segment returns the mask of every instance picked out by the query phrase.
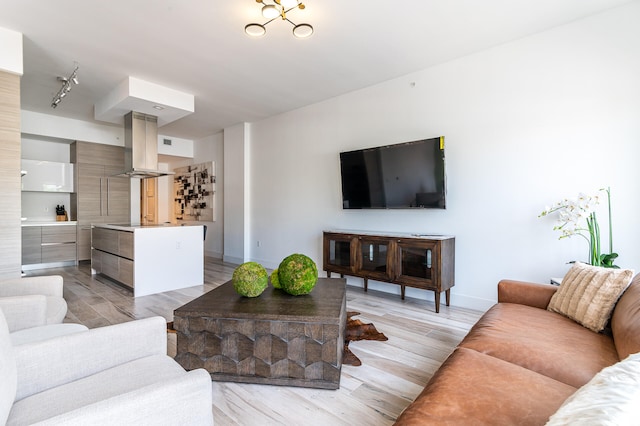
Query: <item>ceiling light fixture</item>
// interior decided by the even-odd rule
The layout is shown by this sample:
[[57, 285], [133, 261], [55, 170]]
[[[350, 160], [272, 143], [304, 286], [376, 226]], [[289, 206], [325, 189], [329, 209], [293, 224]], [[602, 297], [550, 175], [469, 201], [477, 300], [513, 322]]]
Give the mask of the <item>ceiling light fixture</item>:
[[62, 82], [62, 86], [55, 96], [53, 98], [51, 103], [51, 107], [55, 109], [61, 101], [71, 90], [71, 83], [78, 85], [79, 81], [77, 77], [77, 72], [79, 68], [77, 62], [73, 71], [69, 77], [57, 77], [58, 81]]
[[286, 14], [296, 8], [301, 10], [305, 9], [305, 5], [298, 0], [270, 0], [274, 3], [268, 3], [263, 0], [256, 0], [256, 2], [262, 4], [262, 14], [264, 18], [269, 20], [265, 24], [251, 23], [245, 26], [245, 34], [255, 37], [262, 36], [266, 33], [266, 25], [272, 22], [279, 17], [284, 21], [287, 21], [293, 25], [293, 35], [298, 38], [307, 38], [313, 34], [313, 28], [310, 24], [304, 23], [300, 24], [296, 24], [287, 18]]

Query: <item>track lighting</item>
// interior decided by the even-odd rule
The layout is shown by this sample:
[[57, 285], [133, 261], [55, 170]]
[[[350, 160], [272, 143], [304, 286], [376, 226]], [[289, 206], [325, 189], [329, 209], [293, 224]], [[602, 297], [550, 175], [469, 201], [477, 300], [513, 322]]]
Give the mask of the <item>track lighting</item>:
[[62, 77], [57, 78], [62, 84], [62, 86], [58, 92], [53, 98], [51, 103], [51, 107], [55, 109], [61, 101], [71, 90], [71, 83], [78, 85], [79, 81], [77, 77], [77, 72], [80, 67], [76, 64], [74, 70], [68, 78]]
[[265, 24], [251, 23], [245, 26], [245, 33], [255, 37], [264, 35], [267, 32], [265, 27], [279, 17], [284, 21], [287, 21], [293, 25], [293, 35], [298, 38], [307, 38], [313, 34], [313, 27], [309, 24], [305, 23], [301, 24], [296, 24], [287, 18], [286, 14], [296, 8], [301, 10], [305, 9], [305, 5], [298, 0], [272, 0], [273, 4], [264, 2], [266, 0], [254, 0], [258, 3], [262, 4], [262, 14], [264, 18], [269, 20]]

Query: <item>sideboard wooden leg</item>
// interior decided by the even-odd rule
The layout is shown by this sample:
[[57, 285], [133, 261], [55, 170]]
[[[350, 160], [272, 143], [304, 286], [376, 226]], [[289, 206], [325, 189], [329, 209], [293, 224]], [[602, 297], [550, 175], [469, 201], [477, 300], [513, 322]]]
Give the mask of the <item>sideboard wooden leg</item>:
[[368, 290], [368, 279], [366, 278], [363, 279], [364, 283], [364, 291], [367, 292]]
[[405, 286], [403, 285], [399, 286], [401, 287], [401, 299], [404, 300], [405, 298]]
[[436, 290], [434, 293], [435, 297], [435, 312], [438, 313], [439, 313], [440, 303], [440, 292]]
[[450, 289], [448, 289], [445, 291], [446, 305], [446, 306], [450, 306]]

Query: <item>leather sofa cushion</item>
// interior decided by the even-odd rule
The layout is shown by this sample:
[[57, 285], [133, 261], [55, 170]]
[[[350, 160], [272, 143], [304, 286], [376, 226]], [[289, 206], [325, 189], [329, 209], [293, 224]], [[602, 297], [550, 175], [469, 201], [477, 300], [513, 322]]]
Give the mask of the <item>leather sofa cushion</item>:
[[491, 308], [474, 326], [459, 346], [482, 352], [539, 373], [566, 384], [578, 388], [585, 384], [602, 369], [619, 361], [618, 355], [612, 338], [606, 335], [595, 333], [566, 317], [546, 310], [523, 305], [507, 303], [499, 303]]
[[620, 359], [624, 359], [629, 355], [635, 353], [640, 352], [640, 274], [637, 274], [630, 285], [620, 298], [614, 310], [611, 321], [612, 334], [613, 334], [617, 351]]
[[559, 408], [563, 401], [577, 390], [573, 387], [521, 367], [488, 355], [465, 348], [458, 348], [445, 362], [432, 378], [413, 404], [408, 407], [397, 420], [396, 425], [519, 425], [523, 426], [544, 424], [553, 413]]

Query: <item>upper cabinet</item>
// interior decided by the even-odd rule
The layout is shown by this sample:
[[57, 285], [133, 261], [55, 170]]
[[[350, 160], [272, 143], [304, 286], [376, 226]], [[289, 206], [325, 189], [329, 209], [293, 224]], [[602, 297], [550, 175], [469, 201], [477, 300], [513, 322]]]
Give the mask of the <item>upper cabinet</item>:
[[74, 192], [74, 165], [70, 163], [66, 163], [21, 159], [22, 191], [61, 192], [69, 193]]

